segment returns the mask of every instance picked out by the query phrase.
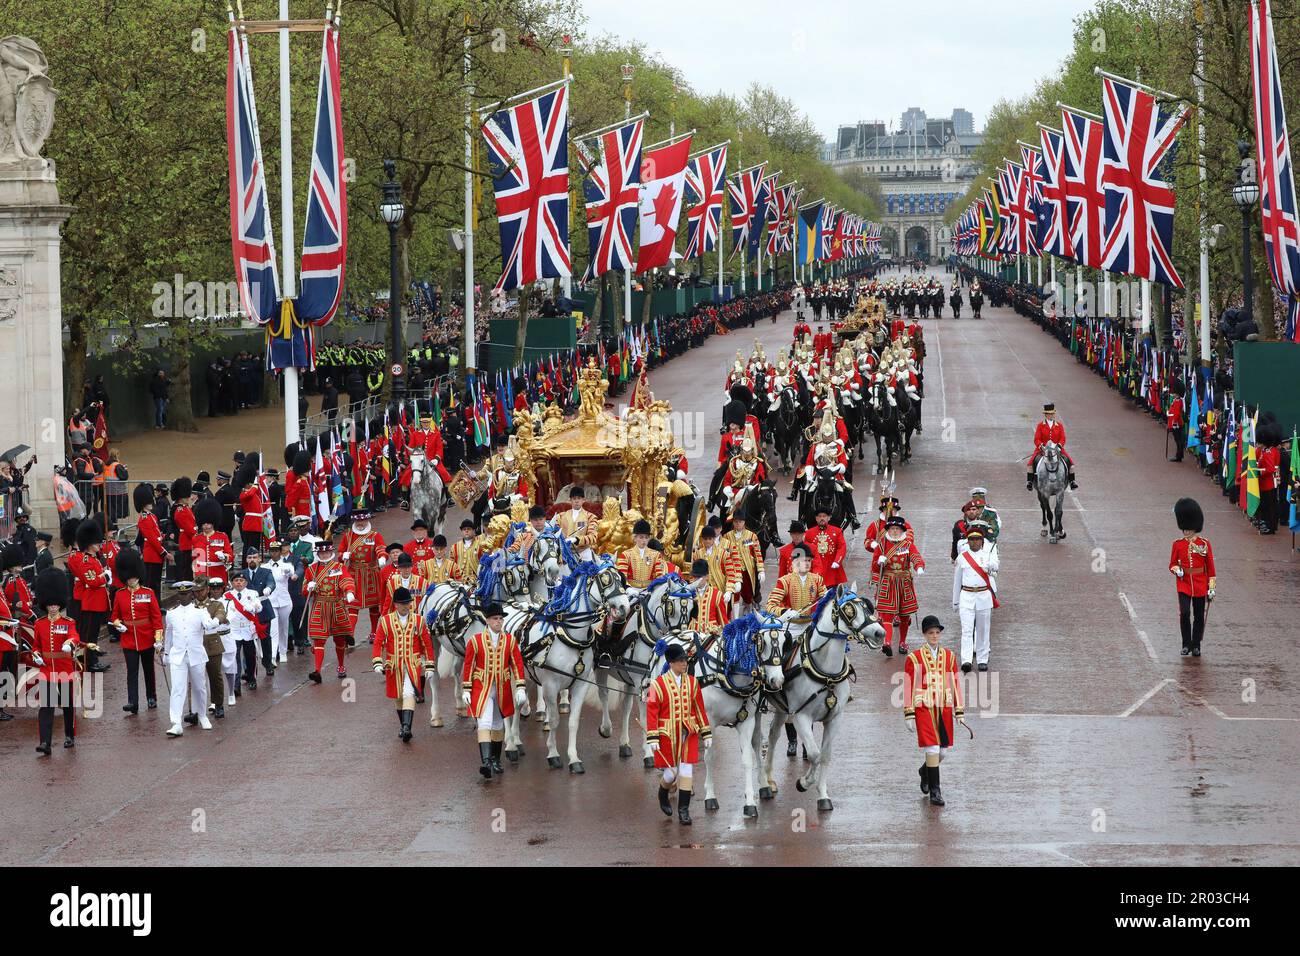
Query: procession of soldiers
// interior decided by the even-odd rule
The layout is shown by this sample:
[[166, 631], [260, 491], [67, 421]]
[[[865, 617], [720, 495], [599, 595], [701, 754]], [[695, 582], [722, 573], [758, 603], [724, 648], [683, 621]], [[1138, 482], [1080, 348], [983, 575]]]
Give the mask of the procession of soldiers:
[[[964, 721], [962, 679], [991, 667], [1002, 523], [985, 487], [972, 487], [953, 502], [950, 642], [938, 614], [923, 614], [917, 580], [931, 570], [894, 480], [921, 428], [926, 340], [919, 319], [943, 309], [943, 289], [934, 278], [883, 280], [873, 275], [781, 291], [796, 313], [793, 338], [739, 349], [719, 386], [723, 427], [709, 488], [692, 484], [686, 454], [674, 446], [661, 461], [662, 509], [639, 512], [607, 482], [568, 481], [558, 493], [544, 493], [527, 457], [537, 438], [570, 427], [559, 408], [548, 406], [536, 425], [522, 403], [516, 434], [479, 469], [448, 459], [444, 429], [414, 408], [391, 410], [383, 422], [351, 422], [346, 451], [329, 448], [355, 483], [342, 508], [320, 481], [321, 440], [286, 447], [283, 469], [255, 454], [236, 453], [230, 469], [177, 479], [162, 497], [145, 484], [133, 496], [139, 531], [134, 545], [118, 546], [97, 516], [69, 523], [67, 569], [45, 567], [28, 586], [21, 550], [5, 549], [0, 617], [9, 671], [26, 664], [39, 695], [37, 754], [51, 755], [55, 709], [63, 709], [64, 748], [77, 744], [75, 681], [108, 670], [108, 646], [119, 643], [126, 668], [126, 717], [164, 708], [163, 733], [174, 739], [232, 718], [242, 700], [295, 656], [307, 657], [309, 683], [344, 682], [360, 645], [396, 713], [397, 738], [411, 743], [420, 706], [427, 703], [430, 732], [444, 727], [438, 683], [449, 682], [457, 718], [475, 721], [479, 775], [490, 783], [523, 757], [523, 722], [534, 717], [547, 735], [549, 766], [584, 773], [575, 738], [587, 691], [596, 693], [607, 723], [612, 692], [625, 706], [619, 757], [633, 756], [626, 714], [635, 709], [644, 732], [643, 763], [658, 771], [657, 806], [688, 826], [696, 786], [715, 811], [710, 761], [717, 730], [733, 726], [743, 749], [768, 716], [769, 741], [746, 762], [744, 816], [757, 816], [757, 801], [775, 797], [772, 761], [778, 736], [786, 736], [786, 757], [807, 763], [797, 789], [817, 790], [819, 810], [832, 809], [827, 783], [835, 719], [852, 698], [850, 654], [856, 644], [902, 660], [906, 691], [903, 719], [921, 751], [919, 788], [933, 806], [945, 804], [939, 769]], [[1170, 571], [1176, 577], [1184, 654], [1200, 656], [1206, 605], [1215, 596], [1215, 569], [1199, 506], [1180, 501]], [[1049, 402], [1033, 432], [1026, 484], [1035, 489], [1051, 462], [1063, 461], [1062, 482], [1078, 487], [1063, 424]], [[610, 383], [593, 357], [581, 372], [581, 417], [598, 415]], [[776, 472], [791, 475], [797, 514], [783, 529], [777, 519]], [[631, 406], [651, 413], [655, 407], [644, 364], [637, 371]], [[389, 540], [373, 523], [390, 511], [400, 514], [398, 540]], [[854, 492], [869, 472], [873, 499], [861, 515]], [[852, 582], [846, 568], [854, 549], [870, 570]], [[555, 737], [565, 715], [570, 723], [567, 761]], [[452, 533], [449, 504], [467, 513]], [[768, 583], [769, 550], [778, 568]]]

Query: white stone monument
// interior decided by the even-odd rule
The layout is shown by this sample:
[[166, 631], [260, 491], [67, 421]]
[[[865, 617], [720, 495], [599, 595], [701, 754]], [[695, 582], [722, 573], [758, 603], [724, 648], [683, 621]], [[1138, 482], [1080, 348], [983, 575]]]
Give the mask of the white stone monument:
[[[39, 48], [28, 37], [10, 36], [0, 40], [0, 451], [21, 444], [30, 445], [38, 461], [26, 477], [30, 490], [26, 501], [36, 526], [57, 533], [58, 515], [54, 500], [53, 468], [65, 459], [60, 261], [60, 228], [73, 210], [59, 201], [54, 162], [39, 155], [52, 126], [55, 91], [48, 77], [48, 62]], [[24, 453], [15, 464], [27, 461]]]

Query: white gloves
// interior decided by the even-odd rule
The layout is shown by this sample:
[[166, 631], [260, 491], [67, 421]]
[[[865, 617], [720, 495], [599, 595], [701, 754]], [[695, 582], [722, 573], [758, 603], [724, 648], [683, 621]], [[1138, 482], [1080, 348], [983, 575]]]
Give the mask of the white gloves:
[[377, 663], [373, 665], [373, 669], [376, 674], [383, 674], [383, 664]]
[[832, 562], [831, 567], [833, 570], [837, 570], [840, 566], [839, 562]]
[[262, 593], [265, 597], [266, 596], [271, 594], [271, 588], [268, 587], [263, 589]]
[[377, 563], [379, 567], [383, 567], [387, 565], [388, 562], [386, 557], [380, 557]]
[[915, 569], [915, 575], [920, 576], [925, 573], [925, 569], [923, 567], [919, 567]]
[[742, 586], [740, 582], [736, 582], [730, 586], [730, 590], [734, 593], [740, 593]]
[[342, 561], [346, 562], [350, 561], [350, 552], [344, 551], [340, 557]]
[[471, 703], [471, 695], [469, 691], [463, 691], [461, 697], [463, 705], [468, 708]]
[[103, 575], [106, 581], [111, 582], [112, 580], [112, 571], [106, 568], [103, 572]]
[[348, 592], [346, 595], [346, 600], [349, 604], [355, 602], [355, 596], [353, 592]]
[[306, 588], [308, 592], [314, 591], [317, 587], [317, 582], [312, 581], [307, 583], [307, 588]]
[[1179, 566], [1175, 566], [1172, 570], [1175, 575], [1181, 579], [1184, 575], [1184, 570]]
[[887, 557], [882, 554], [877, 559], [877, 565], [884, 566], [887, 562]]
[[658, 736], [654, 736], [649, 742], [649, 745], [652, 751], [657, 753], [660, 748], [660, 740]]
[[712, 736], [708, 736], [703, 738], [701, 742], [704, 749], [710, 749], [712, 745]]
[[514, 699], [515, 707], [522, 707], [527, 701], [527, 696], [526, 689], [521, 686], [515, 688]]
[[127, 624], [120, 622], [116, 622], [112, 625], [121, 633], [125, 633], [128, 629]]
[[66, 653], [71, 651], [73, 646], [71, 640], [68, 640], [63, 643], [61, 650]]
[[758, 581], [761, 587], [765, 581], [765, 571], [760, 571], [758, 575]]

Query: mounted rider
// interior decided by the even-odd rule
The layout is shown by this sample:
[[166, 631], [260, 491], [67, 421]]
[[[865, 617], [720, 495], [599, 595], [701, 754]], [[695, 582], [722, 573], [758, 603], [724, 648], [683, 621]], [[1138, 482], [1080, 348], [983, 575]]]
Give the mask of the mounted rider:
[[798, 391], [797, 372], [790, 364], [787, 358], [785, 350], [781, 348], [777, 355], [777, 361], [771, 373], [765, 381], [765, 388], [769, 411], [775, 411], [779, 408], [783, 389], [788, 386]]
[[766, 609], [769, 613], [780, 615], [788, 611], [808, 613], [812, 606], [826, 593], [827, 587], [822, 577], [811, 571], [812, 551], [806, 544], [795, 545], [791, 552], [792, 571], [778, 579], [766, 603]]
[[666, 562], [660, 553], [648, 547], [652, 530], [650, 523], [644, 519], [640, 519], [633, 526], [633, 547], [626, 549], [618, 554], [615, 564], [617, 570], [624, 576], [629, 590], [638, 592], [648, 586], [651, 581], [667, 572]]
[[753, 380], [749, 373], [746, 362], [741, 351], [737, 348], [735, 360], [732, 367], [729, 371], [724, 384], [724, 391], [730, 393], [735, 386], [742, 385], [753, 392]]
[[722, 493], [729, 515], [733, 508], [736, 496], [744, 489], [755, 489], [767, 476], [764, 461], [759, 456], [752, 426], [747, 423], [739, 454], [733, 456], [727, 466], [727, 470], [723, 480]]
[[796, 477], [791, 494], [792, 499], [801, 491], [808, 496], [816, 490], [816, 481], [819, 473], [829, 474], [835, 482], [836, 489], [841, 498], [844, 513], [850, 526], [856, 529], [859, 525], [856, 514], [856, 506], [852, 497], [852, 486], [845, 478], [848, 466], [848, 458], [845, 448], [845, 443], [835, 429], [844, 427], [841, 419], [833, 418], [833, 410], [828, 407], [824, 412], [821, 426], [814, 439], [810, 435], [810, 446], [802, 475]]
[[696, 591], [696, 607], [695, 614], [690, 623], [690, 628], [703, 634], [717, 635], [721, 633], [723, 628], [730, 620], [728, 605], [729, 592], [714, 586], [711, 579], [711, 564], [706, 558], [698, 558], [692, 563], [690, 576]]
[[509, 504], [530, 499], [530, 491], [526, 479], [519, 470], [517, 454], [517, 443], [515, 437], [511, 436], [506, 447], [502, 453], [498, 465], [492, 470], [486, 494], [489, 501], [495, 501], [499, 499], [508, 499]]
[[1066, 433], [1063, 423], [1057, 420], [1055, 405], [1049, 402], [1043, 405], [1043, 420], [1036, 425], [1033, 437], [1034, 447], [1028, 462], [1027, 481], [1026, 488], [1031, 491], [1036, 483], [1036, 465], [1045, 445], [1049, 442], [1055, 442], [1067, 464], [1067, 480], [1071, 489], [1077, 489], [1073, 460], [1066, 450]]

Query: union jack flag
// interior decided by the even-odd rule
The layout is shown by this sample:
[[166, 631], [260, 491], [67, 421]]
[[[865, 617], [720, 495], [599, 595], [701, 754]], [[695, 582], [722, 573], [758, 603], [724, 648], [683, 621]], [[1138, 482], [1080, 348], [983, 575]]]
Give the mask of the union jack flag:
[[762, 179], [756, 198], [751, 227], [749, 233], [749, 257], [756, 259], [761, 243], [764, 225], [769, 221], [769, 211], [774, 199], [774, 193], [777, 187], [776, 174]]
[[743, 247], [750, 245], [750, 237], [756, 210], [765, 162], [756, 166], [738, 173], [733, 179], [727, 180], [727, 188], [733, 236], [733, 255]]
[[584, 183], [588, 229], [589, 259], [585, 279], [590, 280], [612, 269], [631, 270], [635, 262], [633, 239], [639, 212], [639, 189], [641, 182], [641, 161], [643, 120], [638, 120], [601, 135], [594, 156], [586, 144], [580, 144], [580, 155], [587, 173]]
[[346, 258], [347, 226], [346, 184], [343, 177], [344, 154], [341, 109], [341, 92], [338, 27], [335, 22], [324, 33], [303, 244], [299, 294], [294, 303], [294, 321], [282, 315], [281, 323], [291, 326], [270, 337], [271, 366], [278, 368], [292, 364], [314, 367], [314, 335], [298, 323], [321, 327], [332, 321], [341, 300]]
[[793, 185], [778, 186], [772, 181], [771, 199], [767, 208], [768, 239], [766, 247], [767, 254], [773, 258], [788, 250], [787, 242], [789, 234], [789, 213], [793, 192]]
[[1037, 241], [1041, 249], [1051, 255], [1073, 258], [1074, 252], [1067, 223], [1067, 201], [1063, 174], [1064, 152], [1064, 136], [1060, 131], [1040, 126], [1041, 149], [1039, 171], [1042, 182], [1039, 192]]
[[1022, 165], [1021, 182], [1022, 197], [1021, 202], [1027, 222], [1027, 233], [1024, 243], [1025, 248], [1029, 249], [1028, 255], [1037, 256], [1041, 253], [1038, 241], [1038, 219], [1040, 214], [1041, 188], [1043, 181], [1043, 158], [1041, 152], [1036, 148], [1021, 144]]
[[687, 167], [685, 184], [687, 201], [694, 204], [687, 212], [688, 224], [686, 258], [696, 258], [707, 252], [713, 251], [719, 239], [723, 192], [723, 185], [726, 179], [727, 148], [724, 144], [691, 160]]
[[1288, 296], [1286, 339], [1300, 342], [1297, 314], [1300, 310], [1300, 228], [1298, 224], [1295, 185], [1269, 0], [1259, 0], [1251, 5], [1251, 51], [1261, 212], [1266, 254], [1273, 283], [1278, 292]]
[[232, 26], [228, 36], [228, 67], [226, 103], [232, 250], [241, 307], [254, 321], [265, 324], [275, 316], [279, 299], [278, 276], [253, 90], [247, 57], [246, 41]]
[[482, 125], [492, 171], [504, 270], [494, 289], [507, 291], [542, 278], [570, 277], [568, 167], [568, 85], [564, 85], [528, 101], [493, 113]]
[[1172, 155], [1176, 135], [1187, 119], [1187, 110], [1182, 107], [1171, 113], [1161, 109], [1152, 94], [1108, 77], [1103, 77], [1104, 135], [1102, 181], [1105, 193], [1105, 241], [1102, 267], [1112, 272], [1137, 276], [1179, 288], [1183, 285], [1172, 259], [1173, 222], [1176, 200], [1174, 189], [1166, 179], [1165, 157]]
[[816, 257], [819, 261], [829, 260], [832, 256], [834, 235], [839, 213], [829, 204], [824, 204], [821, 213], [822, 217], [821, 226], [818, 233], [818, 249]]
[[1064, 140], [1062, 178], [1067, 200], [1069, 237], [1076, 261], [1085, 266], [1097, 268], [1102, 267], [1103, 235], [1106, 201], [1101, 180], [1102, 146], [1103, 132], [1101, 122], [1066, 109], [1062, 109]]

